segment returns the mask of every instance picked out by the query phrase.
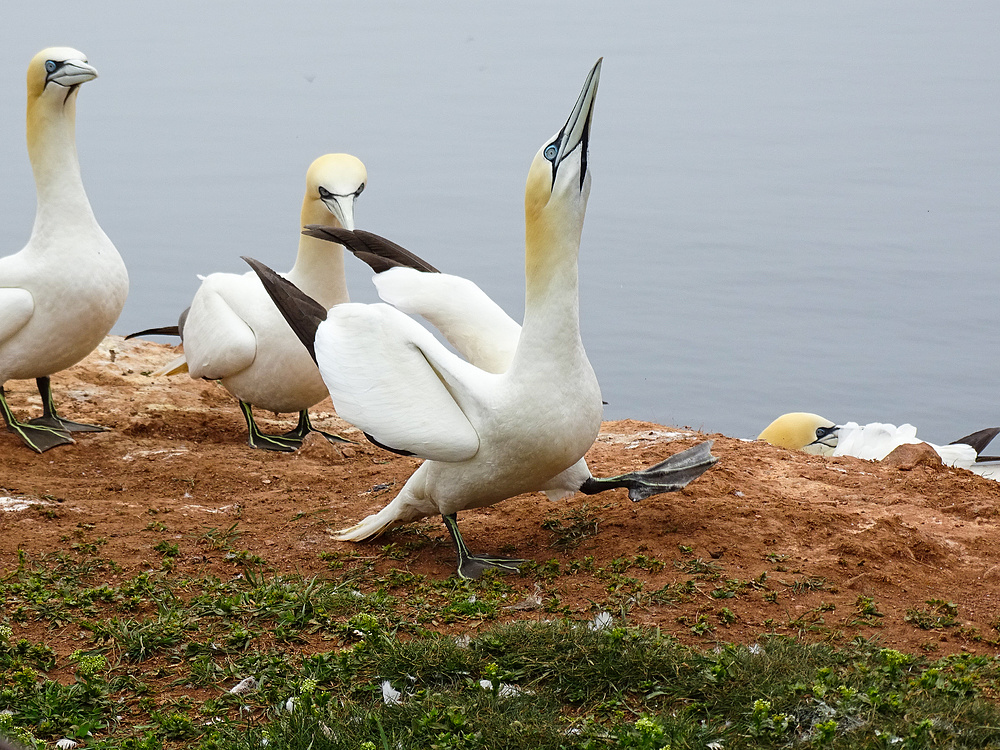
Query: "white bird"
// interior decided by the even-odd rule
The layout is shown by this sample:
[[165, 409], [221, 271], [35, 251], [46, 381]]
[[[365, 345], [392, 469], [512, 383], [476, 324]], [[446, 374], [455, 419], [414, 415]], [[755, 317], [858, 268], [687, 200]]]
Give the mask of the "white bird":
[[[18, 253], [0, 258], [0, 409], [9, 431], [16, 433], [29, 447], [40, 453], [56, 446], [73, 442], [70, 432], [103, 431], [102, 427], [77, 423], [58, 417], [51, 393], [50, 375], [74, 365], [92, 352], [108, 333], [123, 309], [128, 290], [128, 275], [122, 258], [95, 218], [82, 182], [75, 140], [75, 110], [79, 85], [98, 77], [83, 53], [71, 48], [59, 47], [43, 49], [30, 62], [27, 73], [27, 146], [36, 184], [37, 204], [35, 221], [28, 244]], [[8, 379], [36, 379], [44, 415], [26, 422], [18, 421], [6, 402], [3, 386]]]
[[882, 460], [900, 445], [927, 442], [938, 454], [945, 465], [969, 469], [982, 473], [974, 464], [978, 462], [996, 461], [997, 457], [980, 455], [993, 438], [1000, 433], [1000, 428], [989, 428], [975, 432], [946, 445], [939, 445], [918, 439], [914, 425], [906, 424], [900, 426], [884, 423], [871, 423], [862, 426], [855, 422], [849, 422], [839, 426], [822, 416], [804, 412], [792, 412], [777, 417], [757, 438], [780, 447], [821, 455], [848, 456], [871, 460]]
[[[185, 354], [158, 371], [159, 375], [188, 372], [192, 378], [218, 380], [238, 401], [248, 428], [248, 440], [250, 447], [287, 452], [296, 450], [310, 431], [318, 432], [332, 442], [344, 442], [343, 438], [313, 428], [307, 410], [327, 396], [327, 389], [317, 367], [269, 299], [255, 273], [215, 273], [203, 278], [189, 308], [182, 313], [178, 326], [143, 330], [129, 335], [181, 335]], [[327, 154], [316, 159], [308, 169], [300, 225], [317, 224], [354, 229], [354, 203], [365, 187], [368, 177], [362, 161], [348, 154]], [[285, 277], [328, 308], [349, 301], [342, 247], [300, 234], [296, 263]], [[298, 427], [282, 435], [267, 435], [258, 428], [252, 413], [252, 406], [278, 413], [298, 412]]]
[[415, 321], [393, 306], [349, 304], [326, 310], [258, 262], [248, 260], [301, 340], [317, 360], [340, 416], [360, 427], [373, 442], [392, 451], [427, 458], [387, 507], [337, 535], [338, 540], [370, 539], [393, 525], [440, 513], [454, 541], [460, 577], [478, 577], [486, 568], [515, 569], [523, 560], [471, 555], [458, 530], [457, 512], [487, 506], [522, 493], [536, 490], [597, 492], [614, 487], [628, 487], [634, 499], [681, 488], [715, 464], [710, 441], [678, 454], [648, 470], [606, 479], [593, 478], [582, 459], [599, 432], [603, 406], [596, 377], [584, 351], [579, 329], [578, 253], [591, 179], [586, 155], [601, 61], [597, 61], [564, 127], [538, 151], [529, 171], [525, 193], [526, 235], [526, 296], [524, 325], [520, 328], [471, 282], [437, 273], [400, 247], [369, 233], [310, 228], [307, 233], [343, 242], [360, 255], [390, 257], [385, 266], [412, 265], [423, 269], [395, 268], [375, 277], [381, 295], [398, 280], [405, 292], [426, 297], [412, 308], [428, 316], [469, 360], [456, 356]]

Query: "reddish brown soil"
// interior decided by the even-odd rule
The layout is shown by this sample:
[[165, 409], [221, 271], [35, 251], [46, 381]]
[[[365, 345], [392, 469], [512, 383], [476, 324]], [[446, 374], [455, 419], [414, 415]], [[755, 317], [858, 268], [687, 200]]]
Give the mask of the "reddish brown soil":
[[[539, 582], [543, 595], [582, 617], [608, 598], [608, 581], [588, 572], [567, 574], [571, 562], [592, 556], [597, 569], [617, 558], [645, 555], [667, 563], [661, 570], [630, 567], [623, 575], [640, 580], [646, 593], [694, 579], [697, 588], [681, 603], [655, 603], [642, 597], [628, 609], [630, 623], [656, 625], [688, 642], [749, 641], [768, 631], [835, 640], [876, 636], [883, 644], [910, 651], [995, 653], [1000, 621], [1000, 484], [961, 470], [922, 465], [907, 470], [861, 460], [814, 457], [719, 435], [696, 434], [671, 440], [672, 428], [629, 420], [607, 423], [587, 458], [595, 474], [606, 475], [649, 465], [702, 439], [714, 439], [718, 465], [685, 490], [631, 504], [623, 490], [552, 504], [541, 494], [524, 495], [460, 517], [466, 539], [475, 550], [503, 552], [541, 562], [559, 560], [563, 575], [515, 577], [511, 581], [529, 596]], [[159, 566], [161, 557], [152, 547], [165, 540], [179, 545], [178, 572], [235, 574], [196, 540], [210, 529], [240, 528], [239, 547], [264, 558], [274, 571], [333, 577], [320, 552], [352, 553], [377, 559], [380, 570], [394, 566], [444, 579], [453, 573], [454, 557], [443, 526], [432, 518], [420, 531], [434, 540], [393, 560], [381, 554], [382, 546], [396, 540], [400, 549], [414, 536], [394, 530], [372, 545], [333, 542], [330, 531], [352, 523], [385, 504], [419, 462], [380, 450], [335, 416], [328, 401], [313, 410], [315, 424], [361, 442], [339, 448], [314, 435], [296, 455], [251, 450], [244, 442], [244, 425], [232, 397], [217, 384], [145, 375], [175, 355], [171, 347], [111, 337], [83, 363], [52, 378], [62, 415], [111, 427], [110, 432], [78, 435], [77, 443], [37, 455], [0, 431], [0, 495], [32, 499], [27, 509], [0, 512], [0, 575], [16, 566], [19, 548], [35, 555], [98, 539], [107, 540], [98, 553], [117, 562], [127, 574]], [[552, 547], [555, 536], [541, 525], [585, 504], [600, 519], [599, 532], [568, 553]], [[928, 599], [957, 604], [957, 626], [925, 630], [906, 620], [907, 611], [929, 607]], [[7, 383], [10, 405], [20, 414], [39, 411], [33, 382]], [[714, 598], [711, 591], [731, 580], [761, 580], [762, 587], [745, 587], [733, 598]], [[696, 576], [677, 567], [697, 558], [718, 565], [719, 580]], [[882, 617], [859, 618], [859, 597], [871, 597]], [[506, 610], [505, 618], [551, 616], [528, 608]], [[263, 428], [276, 432], [291, 428], [289, 421], [261, 418]], [[713, 629], [698, 637], [690, 628], [704, 614]]]

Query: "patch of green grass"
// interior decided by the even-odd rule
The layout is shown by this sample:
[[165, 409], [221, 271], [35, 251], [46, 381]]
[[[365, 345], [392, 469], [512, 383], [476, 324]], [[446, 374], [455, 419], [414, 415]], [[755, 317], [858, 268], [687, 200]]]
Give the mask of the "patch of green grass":
[[[237, 750], [280, 750], [451, 748], [559, 748], [563, 750], [694, 748], [976, 748], [1000, 746], [1000, 661], [993, 657], [955, 656], [932, 661], [859, 639], [837, 648], [773, 634], [748, 647], [717, 642], [728, 626], [742, 621], [740, 606], [749, 591], [767, 591], [768, 577], [721, 580], [721, 566], [693, 557], [671, 565], [641, 553], [599, 565], [592, 559], [535, 565], [535, 577], [489, 575], [478, 581], [442, 580], [393, 569], [379, 575], [368, 556], [342, 554], [325, 558], [340, 565], [331, 577], [276, 574], [264, 562], [235, 568], [229, 576], [187, 575], [163, 568], [128, 576], [107, 561], [79, 549], [70, 555], [20, 556], [17, 567], [0, 578], [0, 704], [0, 731], [35, 746], [35, 739], [78, 738], [90, 748]], [[688, 646], [654, 628], [629, 626], [629, 612], [695, 602], [677, 614], [681, 635], [704, 645]], [[810, 638], [843, 638], [827, 620], [847, 601], [827, 599], [788, 623]], [[581, 613], [559, 603], [568, 574], [585, 574], [595, 581], [593, 602]], [[186, 543], [207, 546], [220, 563], [232, 550], [236, 527], [203, 533]], [[526, 584], [550, 621], [500, 622], [526, 599]], [[876, 622], [881, 613], [872, 599], [858, 596], [852, 617]], [[805, 594], [829, 590], [822, 579], [804, 577], [784, 585]], [[952, 604], [932, 599], [926, 614], [934, 618], [956, 617]], [[399, 692], [398, 701], [383, 700], [383, 681]], [[609, 611], [614, 617], [595, 627], [594, 611]], [[229, 690], [251, 676], [254, 687], [234, 694]], [[21, 625], [34, 637], [14, 636]]]
[[599, 533], [599, 526], [603, 519], [595, 512], [611, 506], [605, 505], [597, 509], [585, 504], [579, 507], [570, 509], [559, 515], [548, 518], [541, 523], [541, 528], [548, 531], [553, 535], [553, 539], [549, 546], [562, 551], [573, 551], [585, 540], [595, 536]]
[[[212, 731], [221, 746], [250, 750], [266, 739], [268, 748], [523, 748], [703, 748], [713, 743], [725, 748], [775, 748], [793, 746], [844, 748], [927, 747], [986, 747], [1000, 740], [999, 710], [980, 693], [997, 679], [997, 661], [986, 657], [953, 657], [929, 664], [861, 640], [839, 650], [774, 637], [752, 647], [730, 646], [704, 651], [684, 647], [649, 630], [622, 627], [593, 632], [580, 622], [497, 626], [463, 647], [436, 634], [406, 643], [383, 637], [341, 659], [325, 674], [331, 681], [300, 682], [293, 711], [272, 710], [269, 722], [220, 726]], [[398, 704], [382, 702], [379, 680], [386, 680], [401, 693]], [[481, 678], [505, 686], [509, 689], [479, 687]]]
[[903, 619], [918, 628], [928, 630], [957, 626], [959, 622], [956, 617], [958, 610], [957, 606], [953, 603], [937, 599], [927, 600], [928, 607], [920, 609], [908, 609]]
[[686, 574], [705, 576], [714, 579], [720, 578], [721, 565], [712, 561], [707, 561], [700, 558], [685, 560], [676, 560], [673, 564], [676, 569]]

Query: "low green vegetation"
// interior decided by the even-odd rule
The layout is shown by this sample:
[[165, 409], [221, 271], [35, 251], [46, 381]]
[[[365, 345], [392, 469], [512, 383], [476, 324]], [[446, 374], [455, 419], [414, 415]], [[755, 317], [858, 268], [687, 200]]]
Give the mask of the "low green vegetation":
[[[598, 565], [592, 557], [527, 565], [523, 577], [489, 577], [476, 582], [431, 579], [394, 568], [378, 573], [372, 556], [323, 555], [329, 576], [277, 575], [258, 557], [239, 550], [236, 526], [187, 539], [155, 543], [153, 564], [140, 573], [124, 573], [82, 534], [70, 553], [20, 558], [15, 569], [0, 573], [0, 733], [39, 748], [65, 737], [90, 748], [242, 750], [359, 750], [512, 748], [676, 750], [691, 748], [1000, 748], [1000, 660], [967, 654], [934, 659], [885, 648], [866, 636], [844, 634], [854, 627], [875, 628], [884, 617], [874, 599], [860, 596], [837, 609], [824, 578], [764, 573], [748, 579], [728, 578], [725, 565], [680, 548], [678, 560], [660, 560], [644, 552]], [[816, 595], [814, 607], [783, 617], [782, 628], [746, 646], [726, 643], [727, 629], [739, 625], [739, 601], [773, 602], [776, 614], [790, 593]], [[678, 630], [697, 645], [684, 644], [652, 627], [634, 627], [632, 614], [649, 607], [673, 607], [696, 600], [705, 606], [677, 613]], [[600, 522], [586, 510], [550, 523], [554, 546], [575, 548]], [[591, 611], [570, 611], [558, 598], [560, 576], [585, 572], [595, 585]], [[933, 599], [906, 616], [915, 631], [958, 627], [956, 607]], [[214, 553], [229, 571], [181, 575], [184, 548], [192, 546]], [[416, 527], [380, 550], [382, 562], [433, 542]]]

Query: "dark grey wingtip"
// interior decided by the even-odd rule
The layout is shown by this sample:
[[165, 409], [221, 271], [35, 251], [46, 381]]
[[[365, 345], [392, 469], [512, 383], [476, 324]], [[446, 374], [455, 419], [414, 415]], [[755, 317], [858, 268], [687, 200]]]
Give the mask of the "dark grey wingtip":
[[302, 230], [304, 235], [344, 245], [353, 254], [372, 268], [375, 273], [380, 273], [394, 267], [405, 267], [428, 273], [440, 273], [437, 269], [416, 255], [397, 244], [379, 235], [362, 230], [351, 230], [323, 225], [308, 225]]
[[268, 294], [286, 321], [309, 352], [312, 359], [316, 362], [315, 345], [315, 338], [318, 327], [328, 316], [325, 308], [286, 279], [261, 262], [245, 256], [240, 256], [256, 273]]
[[183, 339], [184, 326], [190, 310], [190, 306], [180, 314], [177, 326], [169, 326], [146, 329], [129, 334], [123, 338], [127, 340], [141, 336], [156, 335], [177, 336]]
[[1000, 427], [993, 427], [980, 430], [971, 434], [955, 440], [950, 444], [965, 444], [970, 446], [977, 452], [977, 462], [987, 462], [999, 460], [997, 456], [986, 456], [980, 455], [983, 451], [1000, 432]]

